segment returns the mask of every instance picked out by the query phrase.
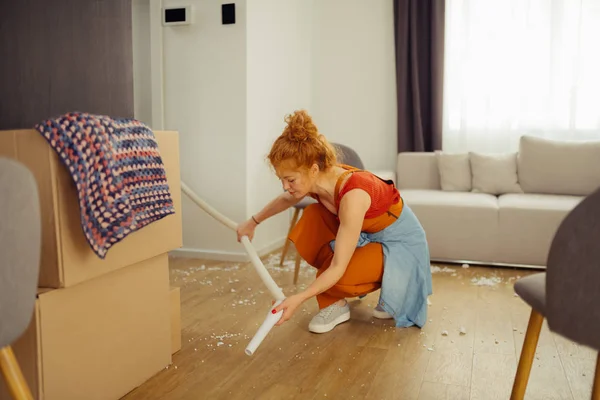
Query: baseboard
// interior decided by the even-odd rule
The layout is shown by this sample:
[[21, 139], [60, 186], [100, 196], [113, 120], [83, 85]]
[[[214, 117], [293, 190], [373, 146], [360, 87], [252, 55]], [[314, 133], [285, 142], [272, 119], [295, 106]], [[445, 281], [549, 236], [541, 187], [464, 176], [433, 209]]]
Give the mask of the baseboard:
[[246, 262], [250, 260], [245, 252], [227, 252], [207, 250], [191, 248], [187, 248], [183, 247], [185, 248], [175, 249], [169, 253], [171, 256], [185, 258], [196, 258], [203, 259], [220, 261], [241, 262]]
[[475, 266], [479, 266], [502, 267], [510, 268], [533, 269], [544, 270], [547, 268], [545, 266], [525, 264], [513, 263], [490, 262], [486, 262], [470, 260], [463, 260], [451, 259], [439, 258], [431, 257], [431, 263], [454, 264], [467, 264]]
[[[176, 249], [170, 252], [170, 255], [175, 257], [190, 258], [197, 258], [220, 261], [241, 262], [250, 262], [248, 255], [244, 251], [236, 252], [227, 252], [201, 249], [189, 248], [185, 248]], [[260, 258], [280, 248], [284, 245], [286, 238], [281, 238], [262, 248], [256, 250]]]

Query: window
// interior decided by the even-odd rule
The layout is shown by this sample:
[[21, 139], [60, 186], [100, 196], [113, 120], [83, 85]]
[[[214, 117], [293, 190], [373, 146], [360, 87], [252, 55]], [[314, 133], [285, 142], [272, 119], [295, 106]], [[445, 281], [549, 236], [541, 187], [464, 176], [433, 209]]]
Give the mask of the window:
[[560, 139], [600, 139], [600, 0], [447, 0], [446, 10], [443, 149], [447, 151], [476, 151], [493, 152], [518, 151], [519, 136], [525, 134]]

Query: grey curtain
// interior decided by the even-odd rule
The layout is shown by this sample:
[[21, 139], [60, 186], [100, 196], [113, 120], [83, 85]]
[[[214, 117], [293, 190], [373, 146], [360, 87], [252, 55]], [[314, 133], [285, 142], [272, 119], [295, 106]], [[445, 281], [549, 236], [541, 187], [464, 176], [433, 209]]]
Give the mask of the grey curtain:
[[443, 81], [445, 6], [445, 0], [394, 0], [394, 16], [396, 63], [398, 121], [398, 152], [417, 151], [432, 151], [441, 149], [442, 141]]

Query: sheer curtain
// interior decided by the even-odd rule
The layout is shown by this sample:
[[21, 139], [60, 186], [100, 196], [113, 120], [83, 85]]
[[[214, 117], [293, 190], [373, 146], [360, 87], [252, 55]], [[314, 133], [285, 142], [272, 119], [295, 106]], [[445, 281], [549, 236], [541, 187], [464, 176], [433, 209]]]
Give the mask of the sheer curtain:
[[600, 139], [600, 0], [447, 0], [446, 7], [443, 129], [443, 151], [456, 151], [505, 152], [518, 150], [519, 137], [524, 134], [570, 140]]

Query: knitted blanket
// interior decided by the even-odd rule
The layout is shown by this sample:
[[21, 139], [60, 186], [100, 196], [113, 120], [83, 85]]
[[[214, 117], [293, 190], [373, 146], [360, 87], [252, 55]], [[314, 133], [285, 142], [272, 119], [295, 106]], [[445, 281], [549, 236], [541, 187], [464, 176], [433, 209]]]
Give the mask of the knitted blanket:
[[164, 168], [155, 136], [147, 126], [134, 119], [114, 119], [107, 116], [75, 112], [40, 122], [35, 128], [40, 132], [57, 154], [69, 171], [77, 190], [82, 228], [86, 238], [94, 252], [103, 260], [110, 248], [131, 233], [149, 224], [175, 212]]

